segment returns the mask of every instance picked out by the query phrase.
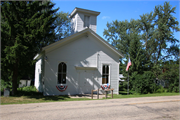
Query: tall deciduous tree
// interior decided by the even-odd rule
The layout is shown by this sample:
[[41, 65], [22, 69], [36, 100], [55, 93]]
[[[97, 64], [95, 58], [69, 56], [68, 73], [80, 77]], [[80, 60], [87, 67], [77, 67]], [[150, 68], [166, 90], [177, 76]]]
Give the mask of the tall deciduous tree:
[[[157, 48], [155, 53], [154, 54], [153, 59], [156, 64], [158, 60], [170, 58], [169, 53], [174, 52], [179, 52], [173, 50], [178, 50], [178, 47], [175, 45], [179, 43], [179, 41], [174, 37], [173, 33], [174, 31], [178, 31], [180, 30], [178, 24], [179, 26], [179, 23], [175, 17], [173, 15], [175, 12], [176, 7], [170, 7], [172, 6], [168, 3], [170, 2], [165, 2], [163, 6], [161, 5], [155, 7], [154, 12], [155, 21], [154, 22], [155, 30], [155, 34], [153, 35], [155, 40], [156, 44], [153, 46]], [[169, 43], [171, 44], [171, 46], [170, 48], [166, 45]], [[171, 53], [170, 55], [172, 55]], [[164, 54], [166, 55], [163, 55]]]
[[49, 42], [47, 38], [50, 37], [55, 36], [53, 29], [56, 27], [52, 25], [52, 24], [56, 18], [57, 17], [53, 14], [59, 9], [52, 9], [54, 5], [53, 3], [49, 2], [42, 3], [41, 1], [12, 1], [8, 2], [1, 2], [1, 20], [2, 18], [1, 27], [1, 32], [2, 38], [1, 36], [2, 44], [2, 57], [1, 61], [2, 73], [2, 79], [6, 81], [11, 81], [12, 79], [12, 95], [15, 95], [17, 91], [17, 85], [18, 79], [24, 75], [28, 75], [30, 71], [33, 66], [33, 58], [38, 51], [44, 46], [48, 44], [49, 44]]
[[[123, 21], [120, 21], [116, 20], [111, 23], [107, 23], [107, 29], [104, 30], [103, 34], [107, 40], [107, 41], [111, 43], [111, 45], [115, 47], [125, 55], [126, 58], [129, 53], [129, 49], [130, 45], [131, 38], [130, 40], [131, 27], [133, 27], [127, 20]], [[134, 22], [138, 22], [132, 19], [131, 21], [132, 23]]]
[[56, 41], [60, 40], [69, 36], [70, 36], [71, 32], [71, 28], [69, 27], [71, 27], [70, 18], [68, 17], [69, 13], [66, 13], [62, 11], [57, 13], [56, 14], [57, 17], [55, 21], [54, 20], [54, 25], [57, 26], [55, 30], [56, 36]]
[[150, 60], [153, 53], [155, 52], [156, 48], [157, 47], [153, 47], [152, 44], [155, 44], [155, 41], [153, 36], [155, 33], [153, 22], [154, 19], [153, 12], [149, 13], [151, 14], [146, 14], [140, 15], [140, 21], [139, 19], [140, 25], [139, 23], [140, 27], [139, 25], [141, 32], [142, 30], [141, 39], [143, 42], [144, 43], [143, 47], [145, 48], [146, 56], [147, 60]]

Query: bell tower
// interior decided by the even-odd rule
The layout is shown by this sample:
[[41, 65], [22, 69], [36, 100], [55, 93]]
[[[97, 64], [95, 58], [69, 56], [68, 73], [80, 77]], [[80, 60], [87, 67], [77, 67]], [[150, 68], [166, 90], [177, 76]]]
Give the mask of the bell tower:
[[98, 12], [90, 10], [79, 8], [76, 7], [71, 13], [69, 16], [71, 19], [71, 34], [73, 34], [77, 32], [79, 32], [86, 28], [90, 28], [91, 29], [95, 32], [96, 32], [97, 20], [97, 16], [101, 13], [99, 12]]

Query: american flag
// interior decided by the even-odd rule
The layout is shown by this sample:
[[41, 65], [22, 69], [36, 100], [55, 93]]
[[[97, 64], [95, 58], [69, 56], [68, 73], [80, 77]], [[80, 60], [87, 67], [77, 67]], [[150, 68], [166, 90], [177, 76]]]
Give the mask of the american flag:
[[127, 72], [128, 70], [131, 65], [131, 61], [129, 56], [129, 59], [126, 69]]

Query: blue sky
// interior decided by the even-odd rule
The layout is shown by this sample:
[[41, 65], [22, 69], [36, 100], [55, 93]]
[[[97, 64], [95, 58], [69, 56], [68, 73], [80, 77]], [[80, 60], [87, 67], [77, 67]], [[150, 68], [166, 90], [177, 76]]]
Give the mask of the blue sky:
[[[71, 13], [75, 7], [77, 7], [92, 10], [96, 11], [101, 12], [99, 16], [97, 18], [97, 34], [104, 38], [103, 35], [103, 30], [108, 28], [106, 26], [107, 22], [111, 22], [116, 20], [121, 21], [127, 20], [129, 21], [132, 19], [137, 19], [141, 18], [139, 16], [144, 14], [149, 13], [154, 10], [155, 6], [164, 4], [165, 0], [161, 0], [157, 1], [156, 0], [146, 1], [137, 0], [132, 1], [112, 0], [114, 1], [100, 0], [96, 0], [98, 1], [92, 0], [78, 0], [80, 1], [72, 0], [65, 0], [67, 1], [61, 0], [53, 0], [53, 3], [56, 3], [55, 8], [59, 7], [60, 8], [59, 11], [67, 12]], [[174, 18], [175, 16], [179, 22], [180, 13], [179, 12], [180, 1], [178, 0], [174, 1], [170, 1], [170, 6], [171, 4], [173, 8], [174, 7], [176, 6], [176, 14], [174, 14]], [[179, 40], [180, 34], [179, 36], [179, 32], [177, 33], [175, 33], [175, 37]]]

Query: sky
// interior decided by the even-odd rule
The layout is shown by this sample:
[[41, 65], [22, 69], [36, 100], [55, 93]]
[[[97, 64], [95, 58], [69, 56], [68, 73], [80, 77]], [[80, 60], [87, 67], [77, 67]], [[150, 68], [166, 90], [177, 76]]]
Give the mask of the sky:
[[[128, 1], [122, 0], [110, 0], [112, 1], [106, 0], [62, 0], [52, 0], [52, 2], [56, 4], [54, 8], [60, 8], [59, 11], [67, 12], [71, 13], [74, 9], [76, 7], [95, 11], [100, 12], [100, 15], [97, 16], [97, 34], [101, 36], [101, 37], [105, 39], [105, 37], [103, 37], [103, 33], [104, 29], [107, 29], [106, 25], [108, 21], [110, 24], [111, 22], [116, 20], [120, 21], [124, 21], [126, 20], [130, 21], [131, 19], [135, 19], [135, 20], [140, 18], [140, 14], [141, 15], [148, 13], [151, 13], [149, 12], [154, 11], [155, 6], [164, 4], [165, 0], [152, 0], [148, 1], [142, 0], [126, 0]], [[179, 11], [180, 1], [178, 0], [171, 0], [170, 2], [170, 6], [171, 4], [173, 8], [174, 7], [176, 6], [176, 13], [172, 15], [177, 18], [178, 22], [179, 21], [180, 15]], [[179, 32], [175, 32], [174, 34], [177, 39], [179, 40], [180, 36]]]

